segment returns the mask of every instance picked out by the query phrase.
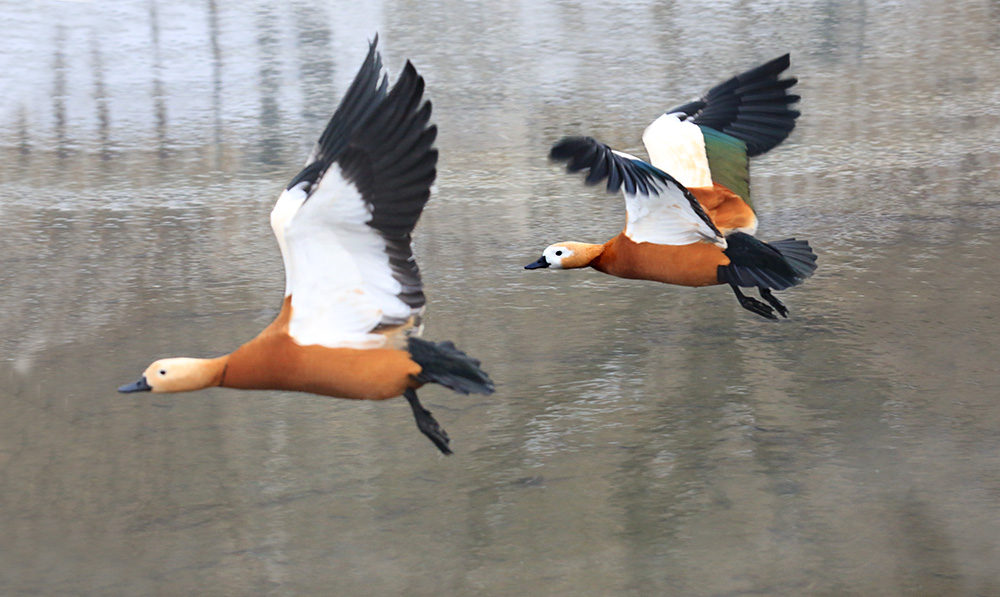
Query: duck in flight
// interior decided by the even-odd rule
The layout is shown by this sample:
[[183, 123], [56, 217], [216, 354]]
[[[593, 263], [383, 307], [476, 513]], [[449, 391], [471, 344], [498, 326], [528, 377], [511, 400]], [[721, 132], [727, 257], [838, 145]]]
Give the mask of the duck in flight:
[[[816, 257], [807, 241], [792, 238], [769, 243], [756, 239], [757, 219], [750, 201], [749, 158], [765, 152], [780, 144], [794, 128], [799, 112], [790, 108], [800, 97], [787, 92], [798, 80], [779, 76], [791, 64], [787, 54], [715, 86], [701, 98], [668, 111], [646, 128], [642, 139], [650, 158], [648, 162], [614, 149], [590, 137], [565, 137], [552, 147], [549, 158], [567, 163], [568, 172], [587, 171], [586, 183], [593, 186], [605, 180], [608, 193], [624, 192], [628, 220], [624, 231], [604, 244], [561, 242], [548, 246], [537, 261], [526, 265], [526, 269], [550, 268], [563, 269], [590, 267], [614, 276], [694, 287], [729, 284], [742, 307], [765, 318], [787, 317], [788, 309], [771, 292], [800, 284], [816, 270]], [[744, 294], [740, 289], [756, 287], [766, 303]]]
[[358, 73], [299, 174], [284, 189], [271, 213], [271, 224], [283, 258], [286, 277], [285, 296], [278, 317], [256, 337], [229, 354], [215, 358], [167, 358], [153, 362], [137, 382], [120, 387], [119, 392], [180, 392], [212, 387], [299, 391], [346, 399], [383, 400], [403, 395], [409, 402], [418, 427], [444, 454], [451, 454], [448, 435], [419, 401], [415, 390], [427, 383], [437, 383], [461, 394], [494, 392], [494, 385], [477, 361], [448, 342], [431, 342], [419, 338], [425, 301], [420, 274], [411, 249], [411, 236], [436, 176], [437, 150], [432, 148], [438, 129], [430, 123], [431, 101], [422, 101], [424, 81], [409, 61], [390, 90], [377, 49], [377, 35]]

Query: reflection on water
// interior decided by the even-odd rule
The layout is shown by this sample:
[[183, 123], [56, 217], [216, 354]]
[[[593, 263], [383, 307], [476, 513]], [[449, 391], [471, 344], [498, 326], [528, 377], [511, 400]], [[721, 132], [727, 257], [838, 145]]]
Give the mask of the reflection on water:
[[[667, 3], [380, 3], [84, 2], [40, 1], [1, 9], [11, 28], [0, 48], [5, 103], [0, 113], [0, 412], [0, 594], [186, 594], [220, 586], [234, 594], [524, 594], [526, 586], [541, 594], [996, 594], [1000, 478], [995, 331], [998, 293], [991, 243], [1000, 221], [998, 4], [984, 0], [949, 3], [829, 2], [679, 4]], [[377, 29], [391, 71], [410, 57], [428, 80], [442, 152], [438, 189], [417, 231], [416, 250], [429, 286], [428, 338], [451, 339], [481, 359], [501, 388], [493, 397], [425, 396], [454, 441], [456, 457], [440, 459], [413, 428], [406, 403], [360, 404], [289, 393], [213, 391], [166, 397], [123, 398], [113, 391], [155, 356], [225, 353], [269, 323], [279, 305], [283, 273], [266, 217], [279, 189], [297, 169]], [[816, 278], [784, 295], [793, 318], [772, 326], [743, 312], [725, 289], [686, 289], [612, 279], [593, 272], [524, 272], [520, 267], [553, 239], [605, 240], [622, 224], [621, 201], [587, 189], [543, 160], [549, 144], [563, 134], [590, 133], [622, 149], [641, 152], [640, 131], [654, 116], [726, 75], [791, 50], [804, 113], [790, 141], [753, 165], [762, 237], [808, 237], [822, 257]]]

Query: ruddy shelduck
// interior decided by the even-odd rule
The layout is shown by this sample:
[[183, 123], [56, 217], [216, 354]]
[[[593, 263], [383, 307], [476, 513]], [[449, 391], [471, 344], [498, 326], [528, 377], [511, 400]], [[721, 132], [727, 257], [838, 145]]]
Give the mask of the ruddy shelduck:
[[[789, 107], [800, 98], [787, 92], [798, 80], [778, 77], [790, 64], [787, 54], [713, 87], [705, 96], [664, 113], [647, 127], [642, 137], [650, 162], [610, 148], [590, 137], [566, 137], [551, 148], [550, 159], [567, 162], [568, 172], [589, 171], [585, 181], [590, 186], [607, 179], [608, 193], [624, 192], [628, 220], [624, 231], [604, 244], [562, 242], [547, 246], [540, 258], [525, 269], [549, 268], [564, 269], [591, 267], [610, 275], [694, 287], [729, 284], [742, 307], [766, 318], [787, 317], [788, 310], [771, 292], [800, 284], [816, 270], [816, 257], [808, 243], [794, 238], [768, 243], [756, 239], [757, 218], [750, 202], [748, 158], [766, 152], [783, 141], [794, 127], [799, 112]], [[743, 294], [740, 287], [756, 287], [767, 304]]]
[[427, 383], [438, 383], [459, 393], [492, 393], [495, 387], [478, 362], [447, 342], [433, 343], [419, 338], [425, 301], [420, 273], [411, 249], [411, 234], [426, 203], [436, 176], [437, 150], [432, 148], [438, 129], [430, 123], [431, 101], [422, 101], [424, 81], [409, 61], [390, 91], [374, 37], [364, 63], [299, 174], [284, 188], [271, 214], [271, 225], [283, 258], [286, 277], [285, 297], [277, 318], [256, 337], [227, 355], [214, 358], [167, 358], [152, 363], [137, 382], [119, 388], [120, 392], [180, 392], [212, 387], [299, 391], [346, 399], [383, 400], [403, 395], [409, 402], [418, 427], [444, 454], [451, 454], [448, 435], [419, 401], [415, 390]]

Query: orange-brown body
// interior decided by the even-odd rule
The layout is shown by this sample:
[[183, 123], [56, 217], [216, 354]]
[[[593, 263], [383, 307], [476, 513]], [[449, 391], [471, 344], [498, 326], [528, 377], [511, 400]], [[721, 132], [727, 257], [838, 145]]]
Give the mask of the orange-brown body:
[[[651, 280], [669, 284], [696, 287], [721, 284], [718, 277], [718, 267], [730, 264], [730, 260], [717, 245], [707, 242], [700, 242], [684, 245], [664, 245], [652, 243], [637, 243], [622, 232], [602, 246], [587, 264], [604, 273], [623, 278]], [[756, 217], [752, 209], [737, 195], [722, 185], [716, 184], [712, 187], [689, 188], [717, 227], [722, 231], [756, 227]]]
[[401, 396], [406, 389], [414, 389], [423, 385], [414, 378], [421, 372], [421, 367], [413, 361], [405, 350], [390, 348], [369, 349], [329, 348], [316, 345], [304, 346], [297, 344], [288, 333], [292, 310], [290, 297], [286, 297], [279, 316], [254, 339], [248, 342], [226, 357], [219, 385], [239, 389], [265, 389], [299, 391], [341, 398], [368, 400], [381, 400]]
[[636, 243], [622, 232], [603, 245], [603, 251], [589, 264], [597, 270], [617, 277], [650, 280], [676, 285], [698, 287], [719, 284], [717, 269], [719, 265], [727, 265], [730, 261], [718, 246], [707, 242], [701, 242], [685, 245], [664, 245], [649, 243]]
[[748, 204], [740, 197], [724, 186], [716, 183], [711, 187], [701, 187], [688, 189], [696, 198], [718, 229], [724, 233], [731, 230], [738, 229], [755, 228], [757, 220], [756, 216]]

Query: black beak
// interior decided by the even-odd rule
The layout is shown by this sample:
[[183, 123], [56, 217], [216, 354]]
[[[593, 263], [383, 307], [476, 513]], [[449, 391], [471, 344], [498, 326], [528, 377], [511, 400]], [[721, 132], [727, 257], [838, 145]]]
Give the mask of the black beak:
[[547, 268], [550, 266], [544, 255], [536, 261], [523, 267], [526, 269], [530, 269]]
[[133, 383], [124, 385], [118, 388], [118, 392], [123, 393], [129, 393], [145, 391], [149, 391], [153, 390], [144, 376], [137, 381]]

